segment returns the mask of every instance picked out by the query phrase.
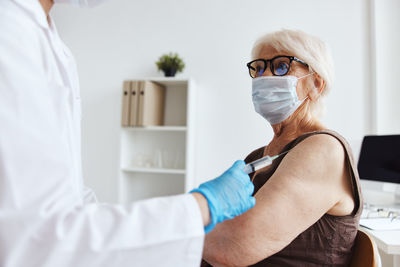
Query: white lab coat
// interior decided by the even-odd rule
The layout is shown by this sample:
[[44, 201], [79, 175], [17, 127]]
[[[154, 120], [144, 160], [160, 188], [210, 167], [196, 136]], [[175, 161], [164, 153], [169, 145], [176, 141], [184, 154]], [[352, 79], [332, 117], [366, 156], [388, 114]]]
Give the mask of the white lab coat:
[[80, 98], [77, 72], [72, 55], [60, 39], [52, 21], [48, 22], [38, 0], [0, 0], [0, 267], [55, 267], [72, 266], [77, 267], [116, 266], [199, 266], [203, 244], [204, 232], [200, 211], [194, 198], [189, 194], [138, 202], [127, 207], [96, 202], [93, 193], [84, 189], [81, 174], [80, 129]]

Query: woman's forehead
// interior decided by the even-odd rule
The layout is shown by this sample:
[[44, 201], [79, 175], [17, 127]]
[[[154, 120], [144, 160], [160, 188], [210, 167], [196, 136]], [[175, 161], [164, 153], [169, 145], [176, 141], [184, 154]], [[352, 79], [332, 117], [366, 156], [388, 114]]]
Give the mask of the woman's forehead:
[[278, 50], [270, 45], [261, 45], [257, 53], [256, 57], [259, 58], [270, 59], [276, 56], [281, 55], [289, 55], [288, 53], [282, 50]]

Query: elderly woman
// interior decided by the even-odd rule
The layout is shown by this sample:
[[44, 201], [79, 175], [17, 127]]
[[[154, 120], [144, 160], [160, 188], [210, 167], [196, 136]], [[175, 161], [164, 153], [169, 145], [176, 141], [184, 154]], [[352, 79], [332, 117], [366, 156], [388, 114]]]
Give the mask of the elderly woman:
[[252, 93], [255, 110], [272, 125], [274, 136], [269, 144], [254, 151], [248, 155], [245, 161], [250, 162], [266, 155], [281, 155], [272, 164], [251, 174], [255, 189], [256, 206], [248, 212], [232, 220], [224, 222], [206, 237], [203, 266], [297, 266], [348, 266], [352, 254], [352, 250], [362, 209], [362, 200], [358, 175], [349, 146], [341, 135], [325, 128], [318, 119], [322, 104], [322, 99], [331, 88], [333, 77], [333, 66], [328, 48], [320, 39], [300, 31], [283, 30], [265, 35], [256, 42], [252, 51], [253, 60], [247, 64], [252, 81]]

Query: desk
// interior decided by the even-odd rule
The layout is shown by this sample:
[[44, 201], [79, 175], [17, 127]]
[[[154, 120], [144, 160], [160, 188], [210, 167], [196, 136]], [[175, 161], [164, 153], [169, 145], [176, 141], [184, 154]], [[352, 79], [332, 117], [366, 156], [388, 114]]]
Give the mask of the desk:
[[[364, 200], [364, 203], [368, 203], [372, 205], [374, 209], [381, 208], [392, 210], [400, 211], [400, 205], [396, 203], [396, 195], [397, 185], [394, 189], [393, 184], [383, 185], [379, 185], [382, 187], [379, 191], [375, 188], [371, 189], [375, 182], [367, 181], [361, 181]], [[374, 240], [380, 251], [384, 253], [386, 257], [380, 256], [387, 259], [389, 256], [393, 261], [393, 265], [384, 265], [381, 267], [387, 267], [391, 266], [396, 267], [400, 267], [400, 230], [383, 231], [371, 230], [364, 227], [360, 226], [360, 229], [368, 233]], [[369, 212], [364, 208], [363, 214]], [[388, 185], [393, 187], [388, 190]]]
[[393, 267], [400, 267], [400, 230], [392, 231], [381, 231], [371, 230], [360, 226], [361, 229], [366, 232], [373, 238], [377, 245], [380, 250], [389, 255], [393, 257]]

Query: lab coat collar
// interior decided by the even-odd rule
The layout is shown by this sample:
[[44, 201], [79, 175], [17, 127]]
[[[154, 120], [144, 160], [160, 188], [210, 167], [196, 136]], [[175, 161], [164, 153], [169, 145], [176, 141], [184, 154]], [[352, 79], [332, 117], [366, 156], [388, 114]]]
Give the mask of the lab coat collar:
[[34, 20], [41, 26], [47, 29], [49, 28], [49, 22], [48, 22], [46, 14], [43, 9], [39, 1], [40, 0], [12, 0], [15, 2], [20, 6], [33, 17]]

